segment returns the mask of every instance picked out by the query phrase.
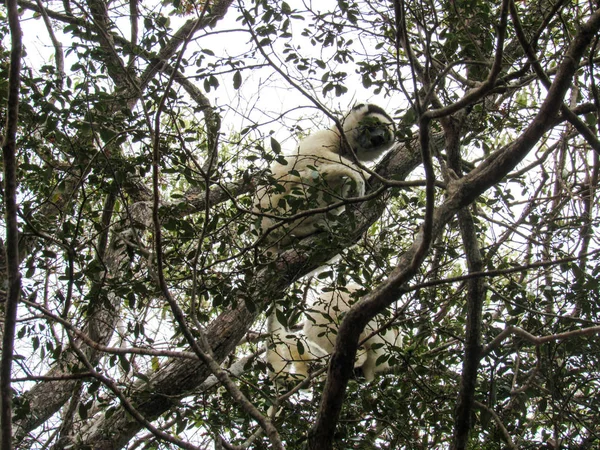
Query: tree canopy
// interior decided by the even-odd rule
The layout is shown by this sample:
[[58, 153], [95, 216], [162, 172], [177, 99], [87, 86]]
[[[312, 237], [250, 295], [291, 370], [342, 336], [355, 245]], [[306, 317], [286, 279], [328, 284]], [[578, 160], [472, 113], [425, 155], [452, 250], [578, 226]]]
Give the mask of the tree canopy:
[[[0, 13], [0, 112], [4, 129], [0, 309], [2, 321], [1, 422], [2, 444], [19, 449], [265, 448], [456, 449], [586, 449], [600, 446], [600, 264], [599, 247], [600, 95], [598, 88], [600, 9], [594, 1], [522, 0], [193, 1], [9, 0]], [[334, 199], [346, 208], [342, 214], [301, 209], [274, 216], [280, 228], [301, 214], [326, 214], [328, 229], [276, 249], [270, 248], [253, 198], [257, 188], [278, 184], [267, 169], [311, 132], [333, 127], [354, 104], [367, 101], [383, 107], [397, 126], [395, 146], [375, 165], [363, 167], [369, 175], [365, 197]], [[353, 282], [361, 285], [360, 298], [342, 319], [332, 356], [312, 366], [311, 377], [278, 383], [268, 377], [266, 318], [277, 308], [280, 319], [293, 330], [316, 293]], [[384, 359], [391, 367], [368, 383], [353, 370], [361, 332], [376, 315], [398, 332], [402, 342], [386, 347]]]

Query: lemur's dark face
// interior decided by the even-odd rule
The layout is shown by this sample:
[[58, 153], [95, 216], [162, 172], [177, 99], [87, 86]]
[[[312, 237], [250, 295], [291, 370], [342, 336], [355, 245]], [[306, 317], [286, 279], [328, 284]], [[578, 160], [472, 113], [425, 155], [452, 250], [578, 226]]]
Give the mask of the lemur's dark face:
[[341, 154], [355, 156], [361, 161], [372, 161], [376, 159], [392, 147], [395, 136], [395, 128], [393, 120], [383, 109], [376, 105], [370, 104], [360, 104], [355, 106], [345, 118], [343, 127], [346, 139], [346, 142], [341, 149]]
[[362, 119], [355, 130], [356, 141], [361, 150], [368, 152], [378, 152], [391, 146], [394, 138], [393, 125], [388, 122], [382, 122], [376, 115], [368, 115]]

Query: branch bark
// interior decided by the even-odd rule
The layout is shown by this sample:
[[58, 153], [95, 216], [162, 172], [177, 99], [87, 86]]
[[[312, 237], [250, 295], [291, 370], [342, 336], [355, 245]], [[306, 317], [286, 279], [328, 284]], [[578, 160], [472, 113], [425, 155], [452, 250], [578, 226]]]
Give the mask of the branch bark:
[[[471, 417], [475, 399], [475, 390], [477, 382], [477, 373], [481, 357], [482, 348], [481, 343], [482, 312], [486, 293], [484, 280], [480, 278], [471, 278], [467, 284], [468, 293], [467, 298], [467, 318], [465, 334], [465, 349], [461, 379], [461, 385], [456, 407], [456, 419], [451, 449], [456, 450], [466, 448], [472, 424]], [[458, 213], [459, 225], [465, 251], [469, 273], [479, 272], [483, 270], [483, 263], [472, 214], [465, 208]]]
[[[366, 228], [379, 218], [386, 205], [386, 195], [370, 204], [353, 205], [349, 207], [359, 223], [350, 235], [340, 237], [339, 241], [331, 242], [328, 249], [324, 250], [321, 236], [313, 236], [303, 240], [303, 247], [309, 249], [317, 248], [312, 243], [319, 242], [319, 252], [289, 250], [282, 254], [276, 262], [276, 268], [271, 267], [259, 268], [249, 277], [246, 289], [231, 294], [235, 306], [224, 312], [206, 327], [205, 333], [216, 362], [220, 363], [231, 353], [261, 312], [276, 298], [281, 296], [290, 283], [318, 267], [360, 238]], [[150, 379], [149, 383], [138, 383], [128, 401], [148, 420], [153, 420], [177, 404], [177, 399], [196, 390], [211, 373], [207, 366], [199, 361], [193, 363], [170, 358], [158, 372], [147, 374]], [[109, 419], [99, 418], [90, 422], [80, 437], [82, 443], [95, 444], [104, 449], [121, 449], [141, 428], [140, 424], [132, 420], [124, 409], [120, 408]], [[382, 162], [377, 172], [386, 178], [405, 179], [420, 162], [420, 153], [414, 141], [401, 147]], [[380, 181], [372, 180], [371, 190], [380, 188]], [[246, 307], [246, 303], [253, 305], [252, 311]]]
[[8, 276], [8, 286], [6, 302], [4, 309], [4, 323], [2, 341], [2, 350], [0, 366], [0, 447], [9, 450], [12, 446], [12, 399], [11, 374], [14, 346], [14, 339], [17, 315], [17, 311], [21, 288], [21, 276], [19, 266], [19, 233], [17, 219], [18, 208], [17, 201], [17, 183], [16, 136], [18, 127], [19, 109], [20, 74], [22, 47], [22, 36], [16, 0], [7, 0], [7, 12], [9, 23], [11, 39], [11, 50], [9, 76], [7, 116], [4, 141], [2, 147], [4, 171], [4, 195], [6, 230], [6, 260]]
[[[447, 200], [435, 211], [432, 225], [432, 236], [434, 240], [453, 216], [462, 208], [470, 204], [480, 195], [499, 181], [522, 160], [546, 132], [550, 129], [583, 55], [600, 28], [600, 11], [595, 11], [586, 23], [582, 24], [561, 63], [548, 94], [538, 113], [532, 122], [516, 140], [494, 153], [464, 178], [449, 184]], [[330, 449], [349, 377], [356, 352], [358, 336], [366, 324], [376, 315], [397, 300], [405, 284], [411, 279], [415, 272], [415, 267], [422, 263], [425, 255], [419, 260], [415, 260], [424, 238], [421, 229], [410, 248], [400, 257], [397, 267], [384, 282], [361, 300], [347, 313], [339, 329], [336, 344], [336, 350], [331, 358], [328, 375], [316, 423], [310, 431], [308, 448], [312, 450]]]

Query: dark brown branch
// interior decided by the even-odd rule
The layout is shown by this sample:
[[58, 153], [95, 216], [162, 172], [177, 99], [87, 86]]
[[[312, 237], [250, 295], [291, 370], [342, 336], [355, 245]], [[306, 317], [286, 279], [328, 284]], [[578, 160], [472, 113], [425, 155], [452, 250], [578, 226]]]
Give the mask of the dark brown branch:
[[[471, 278], [467, 284], [467, 319], [465, 333], [465, 350], [462, 369], [460, 390], [456, 406], [456, 415], [451, 450], [461, 450], [466, 448], [471, 427], [472, 408], [474, 404], [477, 376], [481, 355], [481, 339], [482, 313], [486, 292], [484, 280], [480, 278]], [[458, 212], [459, 225], [466, 256], [469, 273], [482, 272], [484, 265], [479, 246], [473, 218], [467, 208]]]
[[496, 45], [496, 52], [493, 65], [487, 78], [480, 86], [468, 92], [459, 100], [451, 105], [426, 112], [427, 116], [431, 119], [439, 118], [453, 114], [460, 111], [464, 108], [473, 104], [482, 98], [492, 90], [496, 85], [496, 81], [502, 67], [503, 50], [506, 32], [508, 9], [508, 4], [510, 0], [503, 0], [501, 11], [500, 23], [498, 27], [498, 33]]
[[[585, 51], [600, 28], [600, 11], [596, 11], [585, 24], [581, 24], [580, 31], [573, 40], [561, 64], [546, 98], [534, 120], [516, 140], [489, 157], [486, 161], [463, 178], [453, 183], [449, 187], [447, 200], [435, 211], [431, 237], [435, 238], [457, 211], [471, 203], [486, 190], [498, 182], [523, 159], [548, 129], [550, 129]], [[410, 248], [400, 257], [397, 267], [382, 284], [356, 304], [346, 315], [339, 329], [336, 344], [336, 350], [331, 358], [328, 376], [317, 420], [309, 435], [309, 449], [330, 449], [345, 391], [357, 347], [358, 336], [366, 324], [375, 316], [395, 301], [401, 293], [403, 285], [416, 274], [416, 266], [423, 261], [415, 258], [426, 241], [422, 229]], [[445, 114], [452, 113], [448, 109]]]
[[505, 339], [510, 336], [518, 336], [537, 347], [548, 342], [556, 342], [577, 337], [588, 336], [594, 336], [600, 334], [600, 326], [596, 326], [560, 333], [538, 337], [533, 335], [525, 330], [515, 326], [509, 326], [501, 332], [482, 350], [482, 357], [487, 355], [500, 346]]
[[[485, 281], [481, 278], [475, 277], [469, 279], [467, 283], [467, 316], [464, 341], [465, 347], [459, 393], [456, 404], [453, 436], [451, 446], [453, 450], [464, 449], [468, 443], [469, 433], [472, 427], [471, 420], [481, 349], [481, 328], [483, 303], [485, 298]], [[458, 211], [458, 221], [469, 274], [481, 272], [484, 267], [474, 221], [470, 211], [467, 207]], [[457, 113], [441, 121], [446, 137], [447, 162], [449, 170], [445, 176], [449, 184], [453, 182], [453, 178], [462, 176], [460, 139], [462, 127], [461, 113]], [[498, 42], [502, 42], [507, 23], [508, 6], [505, 0], [502, 9]], [[496, 53], [496, 61], [495, 70], [499, 68], [503, 48], [499, 47]], [[487, 79], [495, 77], [493, 68], [492, 73]]]
[[[360, 334], [370, 320], [374, 317], [375, 313], [371, 316], [368, 305], [362, 312], [360, 304], [368, 304], [370, 295], [352, 307], [346, 315], [339, 328], [335, 346], [335, 350], [330, 361], [327, 378], [315, 426], [310, 431], [308, 449], [326, 449], [331, 447], [335, 430], [340, 413], [348, 381], [352, 372]], [[429, 119], [424, 113], [420, 121], [420, 132], [419, 136], [421, 155], [426, 175], [426, 204], [425, 219], [417, 239], [403, 261], [407, 265], [399, 266], [400, 270], [391, 276], [392, 281], [386, 290], [377, 294], [378, 301], [387, 301], [390, 305], [397, 297], [397, 293], [393, 291], [413, 277], [429, 250], [434, 235], [434, 200], [435, 176], [431, 157]]]
[[[545, 88], [549, 89], [551, 85], [551, 81], [540, 64], [536, 56], [535, 51], [528, 41], [522, 28], [517, 10], [513, 0], [510, 0], [510, 12], [516, 35], [528, 59], [540, 81]], [[600, 142], [592, 130], [565, 104], [561, 102], [560, 111], [564, 114], [566, 118], [583, 137], [596, 152], [600, 154]]]
[[[581, 26], [580, 31], [573, 40], [558, 69], [551, 87], [535, 118], [519, 137], [511, 143], [495, 152], [485, 161], [457, 183], [457, 195], [453, 197], [455, 201], [465, 205], [469, 204], [479, 195], [497, 182], [518, 164], [548, 130], [553, 126], [557, 119], [557, 114], [563, 101], [564, 96], [571, 85], [573, 77], [579, 67], [579, 63], [591, 41], [600, 27], [600, 11], [596, 11], [590, 17], [589, 21]], [[462, 188], [468, 186], [469, 190]]]
[[58, 436], [56, 442], [50, 450], [65, 450], [65, 444], [68, 444], [68, 438], [73, 432], [75, 420], [82, 397], [83, 383], [81, 380], [74, 384], [71, 396], [67, 406], [63, 410], [61, 423], [57, 431]]
[[14, 340], [18, 305], [21, 288], [21, 275], [19, 269], [19, 233], [17, 219], [18, 210], [17, 197], [17, 185], [16, 136], [18, 128], [19, 108], [20, 73], [22, 49], [22, 36], [16, 0], [7, 0], [6, 4], [11, 38], [11, 46], [6, 127], [2, 146], [4, 170], [4, 194], [6, 237], [5, 247], [8, 278], [8, 284], [2, 341], [2, 352], [0, 366], [0, 448], [8, 450], [12, 448], [12, 401], [11, 372], [14, 348]]
[[190, 450], [200, 450], [199, 448], [157, 428], [141, 414], [136, 409], [122, 392], [114, 381], [96, 371], [83, 352], [80, 350], [75, 342], [71, 339], [71, 346], [83, 364], [91, 375], [110, 389], [119, 400], [124, 409], [138, 422], [144, 426], [149, 431], [158, 438], [174, 444], [182, 448]]
[[532, 269], [559, 265], [580, 260], [581, 257], [588, 257], [600, 253], [600, 250], [594, 250], [594, 251], [581, 255], [565, 258], [557, 259], [550, 261], [543, 261], [512, 267], [508, 269], [499, 269], [487, 271], [474, 272], [464, 275], [436, 280], [432, 280], [417, 284], [417, 285], [406, 287], [402, 292], [404, 293], [435, 286], [460, 282], [480, 277], [494, 277], [502, 275], [507, 275], [521, 272], [525, 272]]

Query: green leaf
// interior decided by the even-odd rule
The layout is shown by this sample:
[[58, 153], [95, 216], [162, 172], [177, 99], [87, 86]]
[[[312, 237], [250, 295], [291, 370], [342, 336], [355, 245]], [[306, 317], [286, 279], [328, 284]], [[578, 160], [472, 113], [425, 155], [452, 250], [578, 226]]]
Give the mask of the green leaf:
[[131, 367], [129, 361], [125, 355], [120, 354], [118, 355], [120, 364], [124, 372], [127, 373], [129, 372]]
[[280, 144], [275, 138], [271, 137], [270, 139], [270, 143], [272, 151], [277, 154], [280, 154], [281, 152], [281, 146]]
[[276, 308], [275, 313], [277, 320], [282, 326], [287, 327], [287, 318], [283, 311], [279, 309], [277, 309]]
[[86, 420], [88, 417], [88, 406], [85, 402], [81, 402], [78, 409], [78, 413], [82, 420]]
[[233, 86], [235, 90], [237, 90], [241, 87], [242, 81], [242, 77], [240, 71], [236, 71], [234, 74], [233, 79]]

